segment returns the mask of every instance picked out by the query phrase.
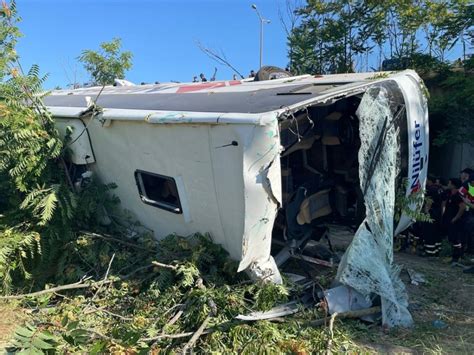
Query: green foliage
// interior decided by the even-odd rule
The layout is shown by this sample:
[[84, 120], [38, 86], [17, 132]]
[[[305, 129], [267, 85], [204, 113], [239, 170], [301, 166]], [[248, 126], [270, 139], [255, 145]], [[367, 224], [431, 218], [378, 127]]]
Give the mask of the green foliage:
[[429, 108], [432, 120], [439, 131], [433, 143], [439, 146], [448, 143], [470, 143], [474, 142], [474, 77], [473, 73], [469, 67], [474, 65], [474, 58], [472, 58], [466, 62], [464, 70], [452, 70], [439, 78], [437, 85], [438, 89], [433, 92], [429, 104]]
[[[297, 74], [314, 74], [343, 73], [356, 71], [381, 70], [383, 60], [389, 60], [387, 70], [415, 69], [428, 84], [429, 88], [435, 93], [429, 103], [430, 121], [435, 144], [440, 145], [448, 143], [470, 143], [474, 141], [473, 96], [472, 72], [474, 64], [473, 59], [465, 60], [466, 48], [474, 39], [474, 7], [469, 0], [432, 0], [410, 1], [400, 0], [378, 1], [369, 0], [361, 1], [339, 0], [335, 1], [315, 0], [308, 0], [305, 5], [296, 11], [300, 19], [298, 25], [293, 27], [288, 39], [291, 71]], [[455, 45], [462, 44], [464, 62], [449, 63], [445, 58]], [[369, 68], [369, 62], [376, 64]]]
[[471, 42], [474, 38], [473, 33], [469, 31], [474, 25], [474, 6], [472, 6], [472, 1], [466, 0], [454, 0], [445, 4], [449, 4], [449, 11], [447, 11], [440, 17], [437, 13], [432, 15], [438, 18], [437, 22], [438, 26], [442, 29], [441, 40], [445, 42], [451, 48], [460, 40], [463, 42]]
[[63, 213], [62, 217], [64, 221], [69, 221], [73, 218], [74, 209], [76, 206], [76, 196], [62, 184], [54, 184], [48, 188], [38, 187], [28, 194], [20, 205], [20, 209], [30, 209], [33, 215], [38, 221], [38, 226], [43, 226], [52, 220], [55, 211], [59, 203], [61, 206], [61, 212]]
[[[168, 353], [180, 352], [191, 336], [177, 338], [159, 337], [163, 335], [195, 332], [206, 318], [211, 315], [208, 330], [213, 332], [204, 334], [197, 341], [195, 352], [248, 353], [272, 352], [276, 353], [315, 352], [325, 350], [329, 335], [327, 330], [310, 326], [307, 322], [324, 314], [314, 310], [304, 310], [283, 323], [274, 323], [267, 321], [244, 323], [234, 320], [237, 315], [270, 308], [287, 300], [299, 291], [288, 286], [249, 282], [245, 275], [236, 274], [237, 263], [229, 259], [227, 253], [219, 246], [212, 243], [208, 236], [196, 235], [188, 237], [170, 236], [159, 242], [145, 233], [132, 238], [115, 234], [112, 241], [108, 235], [93, 236], [87, 233], [68, 244], [67, 256], [62, 273], [70, 277], [73, 282], [85, 274], [93, 275], [96, 280], [102, 279], [112, 255], [116, 255], [109, 274], [112, 283], [98, 292], [97, 288], [60, 292], [63, 296], [51, 295], [47, 298], [23, 300], [30, 307], [35, 307], [39, 311], [30, 313], [26, 321], [30, 329], [39, 333], [49, 332], [54, 340], [54, 351], [60, 353], [131, 353], [161, 351]], [[346, 338], [342, 330], [336, 327], [334, 338], [334, 351], [356, 349], [355, 345]], [[176, 270], [151, 265], [153, 259], [165, 264], [176, 266]], [[30, 342], [14, 342], [17, 351], [26, 350]], [[172, 325], [170, 321], [174, 316], [178, 318]]]
[[288, 38], [290, 62], [294, 73], [342, 73], [355, 71], [357, 66], [367, 65], [369, 55], [375, 59], [380, 68], [383, 59], [394, 59], [399, 67], [408, 68], [432, 67], [444, 62], [446, 53], [461, 39], [467, 43], [472, 37], [468, 30], [473, 24], [473, 7], [465, 0], [433, 0], [411, 1], [400, 0], [378, 1], [360, 1], [340, 0], [336, 1], [308, 0], [306, 5], [296, 11], [302, 17], [299, 25], [294, 27]]
[[403, 70], [408, 68], [416, 70], [423, 78], [432, 74], [433, 73], [444, 72], [449, 70], [449, 64], [433, 56], [424, 53], [414, 52], [411, 56], [399, 61], [392, 64], [391, 69], [394, 70]]
[[41, 86], [45, 79], [38, 76], [39, 67], [33, 66], [25, 76], [19, 74], [0, 84], [0, 115], [1, 119], [0, 124], [0, 171], [8, 174], [17, 190], [23, 193], [29, 192], [47, 177], [52, 175], [54, 162], [61, 154], [62, 144], [56, 131], [51, 117], [41, 102], [42, 93]]
[[76, 193], [76, 212], [74, 215], [74, 222], [78, 227], [96, 229], [104, 219], [108, 218], [108, 213], [113, 213], [120, 201], [117, 197], [112, 194], [117, 185], [114, 183], [103, 184], [94, 179], [87, 182], [86, 186]]
[[2, 230], [0, 237], [0, 264], [1, 288], [6, 292], [10, 292], [12, 282], [15, 275], [20, 274], [23, 279], [30, 279], [32, 275], [29, 270], [32, 264], [41, 254], [41, 250], [40, 235], [36, 232], [31, 230], [23, 225], [13, 227], [1, 226]]
[[20, 32], [17, 26], [18, 22], [21, 20], [17, 13], [16, 5], [16, 1], [12, 0], [9, 5], [3, 1], [0, 10], [0, 81], [4, 80], [4, 78], [10, 75], [12, 69], [10, 65], [13, 62], [17, 61], [17, 55], [15, 48], [17, 41], [20, 36]]
[[112, 41], [101, 43], [99, 51], [88, 50], [84, 50], [78, 59], [83, 63], [85, 69], [89, 72], [94, 83], [98, 85], [110, 85], [114, 84], [114, 79], [123, 79], [126, 71], [132, 67], [132, 53], [128, 51], [121, 52], [121, 39], [115, 37]]
[[369, 39], [370, 33], [361, 27], [366, 15], [367, 8], [364, 2], [342, 1], [308, 1], [307, 6], [299, 10], [302, 20], [300, 25], [294, 28], [289, 38], [291, 70], [295, 73], [342, 73], [354, 71], [354, 59], [356, 55], [365, 52], [368, 48], [366, 43]]
[[284, 286], [271, 283], [260, 282], [255, 284], [251, 288], [255, 296], [255, 307], [259, 310], [266, 311], [272, 308], [275, 304], [287, 302], [289, 294], [288, 289]]
[[77, 236], [78, 231], [86, 226], [92, 228], [98, 227], [109, 209], [118, 200], [109, 194], [114, 185], [103, 185], [90, 180], [78, 193], [68, 181], [68, 168], [65, 158], [67, 151], [55, 127], [53, 118], [44, 105], [42, 100], [47, 93], [41, 87], [47, 77], [41, 76], [38, 65], [33, 65], [28, 72], [24, 73], [15, 51], [14, 46], [19, 35], [17, 24], [19, 20], [14, 1], [9, 4], [3, 3], [0, 15], [0, 50], [4, 55], [0, 63], [0, 265], [1, 293], [7, 293], [22, 287], [33, 287], [42, 288], [46, 282], [56, 278], [57, 271], [64, 265], [64, 250]]
[[45, 95], [41, 88], [45, 78], [40, 76], [38, 66], [32, 66], [28, 73], [24, 74], [13, 47], [19, 34], [16, 24], [19, 20], [16, 12], [15, 3], [11, 1], [10, 6], [3, 2], [1, 14], [0, 35], [3, 39], [0, 49], [6, 56], [0, 64], [1, 80], [0, 89], [0, 189], [2, 193], [0, 229], [0, 276], [3, 292], [9, 292], [13, 282], [17, 279], [27, 280], [32, 278], [33, 270], [42, 254], [44, 238], [44, 229], [48, 223], [53, 222], [53, 216], [59, 210], [64, 211], [73, 204], [70, 192], [62, 186], [63, 172], [58, 167], [58, 161], [61, 157], [62, 144], [50, 115], [42, 103], [42, 99]]
[[[395, 209], [395, 214], [394, 219], [397, 223], [403, 214], [410, 218], [414, 221], [427, 222], [433, 222], [427, 210], [426, 206], [431, 206], [432, 201], [425, 195], [425, 191], [421, 190], [421, 189], [411, 193], [410, 195], [406, 196], [406, 192], [408, 184], [408, 180], [404, 178], [400, 185], [396, 190]], [[422, 208], [423, 205], [426, 208]]]
[[[0, 222], [0, 274], [2, 281], [1, 288], [4, 293], [10, 292], [13, 285], [20, 288], [31, 283], [41, 288], [47, 281], [72, 281], [83, 276], [88, 270], [80, 269], [72, 275], [66, 271], [67, 265], [73, 259], [78, 257], [75, 243], [84, 243], [84, 236], [78, 231], [86, 226], [100, 230], [101, 226], [100, 221], [102, 215], [107, 213], [104, 206], [114, 206], [117, 199], [112, 195], [104, 197], [106, 191], [110, 191], [110, 185], [102, 185], [95, 182], [90, 182], [91, 191], [86, 187], [77, 195], [64, 185], [54, 185], [48, 189], [36, 189], [27, 195], [19, 207], [30, 210], [29, 214], [21, 213], [11, 214]], [[95, 254], [88, 260], [92, 264], [97, 263], [97, 254], [104, 251], [100, 249], [94, 249]], [[24, 221], [16, 225], [10, 224], [19, 217]], [[114, 230], [116, 224], [112, 223], [109, 229]], [[84, 200], [80, 199], [85, 196]]]
[[56, 340], [55, 336], [46, 330], [41, 330], [30, 324], [27, 324], [23, 327], [18, 327], [15, 332], [14, 337], [12, 344], [14, 347], [22, 349], [22, 350], [16, 354], [52, 354], [55, 352], [53, 350], [56, 344]]

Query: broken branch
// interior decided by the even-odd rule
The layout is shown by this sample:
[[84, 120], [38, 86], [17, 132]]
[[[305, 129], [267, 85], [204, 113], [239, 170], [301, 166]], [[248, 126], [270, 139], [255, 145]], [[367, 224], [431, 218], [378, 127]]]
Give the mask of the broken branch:
[[[115, 257], [115, 253], [114, 252], [109, 262], [108, 267], [105, 274], [103, 281], [105, 281], [109, 278], [108, 277], [111, 267], [112, 263]], [[98, 295], [102, 288], [103, 284], [102, 282], [99, 287], [95, 294], [93, 296], [91, 300], [92, 301], [94, 300], [97, 295]]]
[[104, 280], [86, 284], [82, 281], [76, 282], [76, 283], [59, 286], [44, 290], [25, 294], [14, 295], [4, 296], [0, 296], [0, 299], [7, 299], [5, 300], [14, 299], [20, 299], [28, 297], [35, 297], [50, 293], [55, 293], [59, 291], [86, 288], [97, 286], [108, 283], [112, 283], [112, 280]]
[[111, 312], [104, 308], [100, 308], [93, 306], [88, 306], [92, 308], [91, 309], [90, 311], [84, 311], [84, 314], [88, 314], [98, 312], [102, 312], [111, 316], [121, 319], [125, 321], [130, 321], [134, 319], [131, 317], [125, 317], [119, 314]]
[[[143, 338], [140, 339], [141, 341], [149, 343], [158, 341], [162, 339], [176, 339], [183, 338], [195, 335], [201, 329], [202, 325], [196, 332], [188, 332], [173, 334], [161, 334], [157, 336], [153, 337]], [[241, 321], [229, 321], [231, 322], [224, 323], [205, 329], [208, 322], [204, 325], [203, 329], [199, 335], [199, 336], [203, 335], [207, 335], [212, 333], [218, 330], [227, 330], [230, 326], [241, 323]], [[285, 321], [281, 318], [273, 318], [268, 320], [272, 322], [282, 322]]]
[[223, 56], [218, 55], [215, 51], [211, 49], [204, 46], [201, 42], [197, 41], [196, 44], [199, 49], [212, 59], [219, 63], [219, 64], [224, 65], [228, 67], [237, 74], [244, 80], [244, 76], [225, 58], [225, 55]]
[[329, 330], [330, 336], [328, 340], [327, 347], [327, 353], [328, 355], [332, 354], [332, 346], [334, 335], [333, 328], [335, 319], [338, 314], [337, 312], [336, 312], [331, 315], [329, 323]]
[[[195, 332], [183, 332], [185, 333], [171, 334], [162, 334], [158, 336], [140, 339], [141, 341], [148, 342], [154, 342], [163, 339], [178, 339], [180, 338], [192, 336]], [[207, 334], [212, 332], [214, 330], [207, 330], [202, 333], [203, 334]]]
[[195, 344], [198, 339], [203, 333], [205, 329], [211, 318], [211, 317], [212, 316], [208, 315], [201, 325], [188, 342], [183, 349], [182, 354], [186, 354], [189, 349], [191, 349], [192, 350]]
[[[170, 326], [177, 322], [183, 313], [184, 312], [183, 309], [180, 309], [167, 324], [163, 327], [163, 331], [164, 329], [165, 327]], [[163, 334], [165, 332], [162, 332], [162, 333]]]
[[146, 251], [150, 251], [150, 249], [138, 246], [138, 245], [116, 238], [109, 235], [104, 234], [100, 234], [84, 231], [80, 231], [80, 233], [84, 236], [90, 236], [88, 237], [103, 239], [103, 240], [116, 242], [130, 247], [136, 249]]
[[156, 266], [159, 266], [160, 267], [169, 269], [177, 271], [178, 267], [174, 265], [164, 264], [156, 261], [152, 261], [152, 264]]

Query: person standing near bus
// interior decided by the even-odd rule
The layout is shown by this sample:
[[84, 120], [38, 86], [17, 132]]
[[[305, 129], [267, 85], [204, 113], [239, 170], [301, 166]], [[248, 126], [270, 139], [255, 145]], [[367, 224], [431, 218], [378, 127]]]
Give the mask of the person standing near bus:
[[461, 180], [456, 178], [451, 178], [448, 183], [449, 194], [446, 202], [442, 219], [443, 225], [448, 235], [448, 239], [452, 246], [452, 264], [457, 263], [463, 254], [463, 252], [465, 245], [465, 237], [463, 228], [464, 216], [466, 205], [459, 191], [462, 185]]

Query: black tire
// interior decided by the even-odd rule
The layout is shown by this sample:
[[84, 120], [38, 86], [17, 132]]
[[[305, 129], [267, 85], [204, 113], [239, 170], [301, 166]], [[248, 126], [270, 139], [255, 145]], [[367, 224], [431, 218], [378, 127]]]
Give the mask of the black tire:
[[254, 81], [261, 81], [277, 79], [291, 77], [291, 73], [281, 68], [273, 66], [263, 66], [256, 74]]

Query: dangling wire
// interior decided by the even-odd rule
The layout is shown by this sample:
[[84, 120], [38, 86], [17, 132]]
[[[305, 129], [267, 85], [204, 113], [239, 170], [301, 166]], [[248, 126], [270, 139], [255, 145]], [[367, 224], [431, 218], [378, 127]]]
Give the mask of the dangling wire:
[[[302, 137], [299, 132], [299, 127], [297, 118], [295, 117], [293, 112], [292, 111], [290, 112], [289, 113], [291, 117], [291, 121], [290, 124], [288, 128], [288, 130], [296, 136], [298, 140], [298, 142], [300, 142]], [[296, 132], [291, 129], [291, 125], [292, 125], [294, 121], [296, 128]]]
[[309, 122], [311, 127], [309, 128], [312, 129], [315, 127], [315, 123], [314, 122], [310, 117], [309, 113], [308, 106], [304, 106], [306, 107], [304, 108], [306, 112], [306, 118], [307, 118]]

